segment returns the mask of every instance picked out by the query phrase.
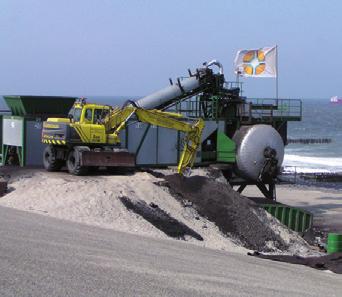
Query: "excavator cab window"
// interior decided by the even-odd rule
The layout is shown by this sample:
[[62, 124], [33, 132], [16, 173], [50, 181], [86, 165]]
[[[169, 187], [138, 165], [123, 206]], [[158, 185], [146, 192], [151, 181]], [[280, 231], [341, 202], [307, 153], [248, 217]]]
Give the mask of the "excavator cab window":
[[93, 110], [88, 108], [88, 109], [85, 110], [84, 119], [85, 122], [88, 123], [92, 123], [92, 118]]
[[82, 109], [80, 108], [72, 108], [69, 113], [68, 117], [73, 121], [71, 122], [79, 122], [81, 117]]
[[102, 124], [106, 116], [108, 115], [109, 111], [108, 109], [95, 109], [94, 112], [94, 124]]

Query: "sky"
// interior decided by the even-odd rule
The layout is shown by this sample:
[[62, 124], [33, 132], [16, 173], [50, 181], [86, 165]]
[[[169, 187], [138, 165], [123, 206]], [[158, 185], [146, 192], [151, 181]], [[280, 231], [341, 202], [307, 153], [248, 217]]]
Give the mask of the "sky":
[[[278, 66], [279, 96], [283, 98], [329, 98], [334, 95], [342, 96], [342, 23], [341, 19], [342, 1], [306, 1], [302, 0], [264, 1], [224, 0], [220, 1], [182, 0], [167, 1], [145, 0], [0, 0], [0, 94], [55, 95], [68, 95], [83, 96], [96, 95], [143, 96], [168, 85], [168, 79], [186, 75], [188, 68], [194, 69], [206, 61], [217, 59], [223, 64], [226, 80], [235, 80], [233, 63], [236, 52], [240, 49], [250, 49], [278, 45]], [[275, 79], [267, 78], [242, 78], [244, 94], [249, 97], [275, 97]]]

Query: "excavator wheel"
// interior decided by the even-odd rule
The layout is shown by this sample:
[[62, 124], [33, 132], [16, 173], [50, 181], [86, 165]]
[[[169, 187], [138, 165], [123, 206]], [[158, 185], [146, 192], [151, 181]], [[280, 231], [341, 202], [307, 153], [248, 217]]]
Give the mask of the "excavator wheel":
[[64, 161], [62, 160], [56, 159], [56, 150], [51, 144], [44, 149], [43, 156], [43, 163], [46, 170], [51, 172], [55, 171], [59, 171], [63, 166], [64, 165]]
[[88, 167], [85, 167], [80, 165], [81, 161], [81, 156], [79, 151], [75, 149], [73, 149], [69, 152], [66, 163], [69, 173], [75, 175], [85, 175], [88, 171]]

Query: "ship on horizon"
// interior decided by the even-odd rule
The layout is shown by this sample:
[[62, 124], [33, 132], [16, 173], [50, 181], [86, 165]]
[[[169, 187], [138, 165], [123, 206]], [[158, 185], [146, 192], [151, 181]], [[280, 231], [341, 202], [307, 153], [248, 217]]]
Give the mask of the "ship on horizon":
[[330, 102], [336, 104], [337, 103], [342, 104], [342, 98], [337, 96], [334, 96], [330, 98]]

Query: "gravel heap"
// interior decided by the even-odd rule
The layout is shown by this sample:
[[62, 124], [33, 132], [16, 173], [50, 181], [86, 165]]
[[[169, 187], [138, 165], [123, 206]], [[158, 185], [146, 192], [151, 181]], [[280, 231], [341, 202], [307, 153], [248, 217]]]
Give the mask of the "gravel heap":
[[171, 194], [179, 201], [186, 205], [191, 204], [194, 209], [202, 216], [215, 223], [221, 232], [230, 236], [239, 241], [246, 248], [261, 252], [287, 251], [291, 252], [295, 249], [305, 249], [309, 250], [310, 248], [302, 238], [282, 225], [254, 202], [234, 191], [228, 183], [222, 181], [217, 172], [212, 171], [206, 176], [193, 176], [186, 178], [180, 176], [176, 174], [170, 175], [166, 175], [164, 178]]

